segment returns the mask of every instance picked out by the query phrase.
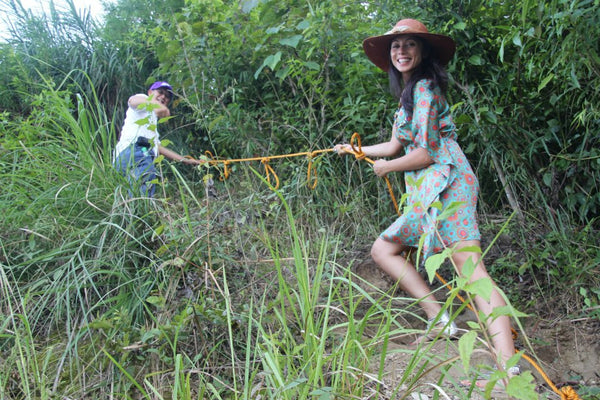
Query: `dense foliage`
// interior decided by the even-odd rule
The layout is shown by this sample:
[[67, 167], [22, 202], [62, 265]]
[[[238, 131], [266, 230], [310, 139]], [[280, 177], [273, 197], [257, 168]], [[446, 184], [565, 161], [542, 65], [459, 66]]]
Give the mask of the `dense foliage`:
[[[360, 44], [365, 37], [387, 31], [401, 16], [422, 19], [432, 31], [449, 34], [458, 42], [457, 56], [450, 64], [451, 85], [449, 95], [461, 142], [482, 182], [481, 218], [490, 257], [489, 268], [517, 308], [544, 307], [544, 313], [599, 319], [600, 119], [600, 17], [598, 0], [507, 1], [477, 0], [372, 1], [368, 2], [273, 0], [116, 0], [101, 22], [69, 0], [67, 10], [50, 3], [50, 14], [38, 15], [23, 8], [19, 0], [0, 0], [10, 19], [9, 31], [0, 47], [0, 207], [0, 398], [291, 398], [389, 398], [417, 387], [428, 367], [443, 369], [447, 361], [418, 351], [410, 358], [413, 366], [388, 393], [380, 381], [389, 337], [407, 333], [398, 315], [419, 319], [412, 300], [375, 290], [354, 274], [353, 266], [378, 231], [395, 217], [385, 185], [361, 162], [321, 155], [309, 161], [319, 176], [314, 190], [306, 179], [309, 159], [298, 158], [270, 161], [282, 184], [273, 192], [259, 163], [231, 164], [231, 178], [221, 181], [223, 165], [193, 169], [162, 162], [161, 196], [154, 201], [128, 198], [123, 180], [111, 167], [112, 151], [122, 122], [127, 98], [157, 79], [169, 81], [177, 89], [172, 118], [160, 127], [161, 135], [178, 151], [201, 157], [206, 150], [221, 158], [255, 157], [327, 149], [359, 132], [365, 144], [388, 138], [395, 105], [387, 86], [387, 76], [368, 62]], [[531, 398], [533, 392], [527, 377], [515, 383], [516, 398]], [[451, 305], [465, 282], [455, 280], [446, 305]], [[536, 293], [532, 298], [522, 296], [518, 280]], [[467, 396], [460, 388], [446, 389], [456, 396]], [[391, 177], [399, 193], [401, 177]]]

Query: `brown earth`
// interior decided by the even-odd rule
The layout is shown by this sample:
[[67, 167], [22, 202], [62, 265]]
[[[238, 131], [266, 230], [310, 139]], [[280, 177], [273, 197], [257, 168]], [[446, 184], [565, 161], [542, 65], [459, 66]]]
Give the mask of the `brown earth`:
[[[585, 390], [585, 399], [599, 399], [600, 385], [600, 322], [589, 318], [573, 319], [552, 317], [551, 319], [543, 315], [554, 315], [554, 312], [543, 313], [539, 310], [534, 310], [533, 315], [520, 320], [523, 330], [519, 332], [516, 342], [517, 348], [537, 362], [550, 381], [550, 385], [530, 363], [522, 359], [519, 364], [523, 373], [532, 372], [539, 398], [558, 399], [562, 398], [551, 388], [552, 384], [558, 389], [570, 385], [576, 392]], [[468, 377], [460, 361], [454, 361], [445, 367], [431, 367], [458, 356], [458, 340], [445, 340], [425, 344], [418, 348], [409, 344], [417, 338], [417, 334], [392, 339], [386, 352], [383, 382], [379, 383], [378, 391], [380, 396], [383, 389], [387, 399], [396, 399], [408, 393], [407, 399], [429, 400], [437, 390], [440, 399], [463, 399], [470, 388], [459, 386], [458, 382]], [[374, 287], [387, 292], [393, 289], [393, 282], [371, 261], [370, 257], [366, 256], [354, 268], [355, 273], [366, 281], [360, 286], [375, 293]], [[407, 381], [401, 379], [409, 364], [416, 361], [420, 365], [426, 365], [424, 370], [431, 369], [411, 387], [406, 384], [398, 386], [398, 382]], [[483, 346], [472, 355], [471, 366], [483, 364], [494, 365], [488, 351]], [[474, 320], [475, 315], [467, 309], [455, 321], [460, 329], [467, 330], [467, 321]], [[415, 318], [413, 322], [400, 317], [414, 329], [424, 329], [424, 322]], [[481, 392], [476, 389], [468, 396], [472, 399], [483, 399]], [[491, 399], [507, 399], [506, 394], [493, 392]], [[379, 363], [373, 367], [376, 377]], [[419, 369], [409, 368], [414, 371]]]

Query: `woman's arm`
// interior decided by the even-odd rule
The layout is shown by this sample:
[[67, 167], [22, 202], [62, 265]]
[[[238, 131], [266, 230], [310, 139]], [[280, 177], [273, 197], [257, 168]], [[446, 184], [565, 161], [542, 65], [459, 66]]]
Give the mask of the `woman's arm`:
[[373, 166], [374, 171], [377, 176], [384, 176], [391, 172], [410, 171], [422, 169], [432, 164], [434, 161], [425, 148], [419, 147], [409, 152], [405, 155], [391, 160], [385, 160], [381, 159], [376, 161]]
[[[390, 140], [390, 141], [368, 146], [362, 146], [361, 150], [366, 157], [391, 157], [397, 155], [401, 151], [403, 147], [398, 140], [393, 137]], [[350, 144], [339, 144], [334, 147], [334, 151], [341, 155], [352, 153], [352, 148]]]

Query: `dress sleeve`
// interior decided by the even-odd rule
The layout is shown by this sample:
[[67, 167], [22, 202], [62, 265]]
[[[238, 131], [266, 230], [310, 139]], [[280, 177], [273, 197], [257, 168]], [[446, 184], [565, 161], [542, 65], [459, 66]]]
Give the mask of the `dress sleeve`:
[[426, 149], [428, 153], [436, 163], [447, 164], [452, 162], [449, 154], [443, 143], [441, 132], [440, 110], [439, 107], [441, 94], [431, 89], [431, 85], [430, 81], [422, 80], [415, 85], [414, 94], [413, 124], [414, 140], [415, 145]]

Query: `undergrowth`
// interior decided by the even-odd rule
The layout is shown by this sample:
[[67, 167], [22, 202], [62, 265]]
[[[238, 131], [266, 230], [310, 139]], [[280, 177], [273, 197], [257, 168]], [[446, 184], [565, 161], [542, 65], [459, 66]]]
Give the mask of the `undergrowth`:
[[[47, 90], [40, 107], [25, 120], [4, 119], [0, 157], [2, 222], [0, 234], [0, 360], [0, 397], [10, 399], [99, 398], [262, 399], [404, 398], [428, 385], [430, 371], [441, 373], [436, 390], [440, 395], [469, 396], [457, 384], [441, 385], [451, 367], [472, 371], [476, 332], [486, 349], [485, 330], [474, 322], [467, 339], [459, 341], [459, 355], [431, 350], [441, 340], [410, 350], [393, 346], [395, 340], [417, 334], [423, 321], [415, 302], [395, 290], [383, 291], [355, 273], [354, 265], [372, 239], [393, 214], [384, 184], [377, 184], [377, 194], [362, 190], [367, 179], [358, 162], [321, 159], [319, 186], [314, 190], [306, 186], [304, 165], [282, 164], [282, 185], [277, 189], [270, 186], [257, 166], [238, 167], [231, 179], [221, 182], [218, 171], [205, 165], [193, 170], [165, 163], [161, 165], [163, 178], [157, 199], [128, 198], [126, 182], [110, 168], [110, 143], [115, 134], [101, 109], [87, 109], [93, 99], [72, 98], [61, 91]], [[529, 246], [520, 266], [508, 258], [495, 268], [506, 276], [527, 275], [541, 283], [539, 259], [552, 260], [541, 243], [559, 243], [562, 251], [553, 253], [557, 270], [552, 280], [539, 285], [539, 291], [575, 284], [571, 294], [580, 301], [570, 313], [592, 313], [597, 310], [598, 294], [590, 284], [597, 269], [597, 247], [591, 225], [574, 236], [566, 228], [545, 234], [539, 246]], [[464, 306], [456, 302], [458, 293], [468, 289], [464, 280], [451, 279], [452, 290], [445, 295], [444, 307], [457, 315]], [[388, 379], [390, 357], [401, 353], [408, 361], [392, 382]], [[530, 374], [515, 382], [517, 398], [532, 398]], [[525, 232], [515, 224], [507, 228], [512, 237]], [[520, 313], [509, 307], [505, 311], [519, 324]], [[577, 271], [557, 269], [574, 263], [583, 264]], [[339, 174], [345, 167], [355, 174]]]

